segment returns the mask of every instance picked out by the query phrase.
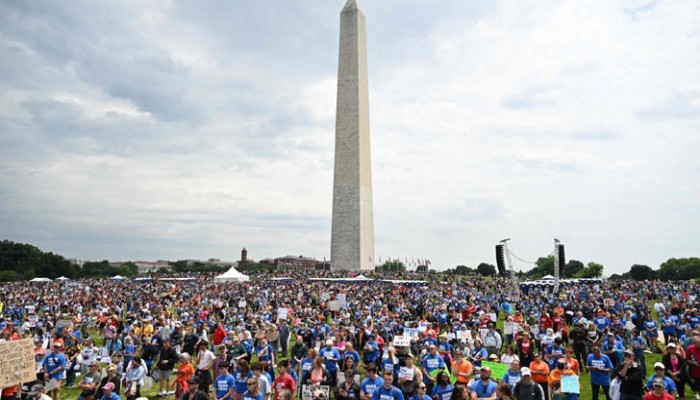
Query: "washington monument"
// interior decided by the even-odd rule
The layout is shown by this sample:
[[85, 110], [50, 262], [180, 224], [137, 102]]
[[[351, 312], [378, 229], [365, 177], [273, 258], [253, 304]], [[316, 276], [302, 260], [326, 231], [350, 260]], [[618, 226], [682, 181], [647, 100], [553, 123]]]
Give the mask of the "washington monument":
[[340, 19], [340, 33], [336, 125], [331, 250], [331, 270], [374, 270], [374, 240], [372, 186], [370, 145], [368, 83], [365, 17], [355, 0], [348, 0], [341, 12]]

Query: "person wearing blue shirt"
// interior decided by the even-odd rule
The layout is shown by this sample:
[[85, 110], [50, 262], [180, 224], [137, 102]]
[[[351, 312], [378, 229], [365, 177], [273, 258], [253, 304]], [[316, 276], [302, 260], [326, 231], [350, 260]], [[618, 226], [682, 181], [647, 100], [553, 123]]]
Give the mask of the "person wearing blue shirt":
[[363, 360], [365, 364], [377, 364], [380, 354], [379, 348], [377, 343], [375, 339], [376, 338], [375, 334], [370, 334], [364, 348], [364, 360]]
[[657, 341], [658, 341], [658, 330], [659, 326], [657, 322], [653, 319], [651, 314], [648, 314], [643, 324], [645, 335], [650, 342], [651, 346], [651, 350], [655, 352], [659, 352]]
[[230, 364], [225, 361], [218, 364], [219, 374], [214, 383], [215, 396], [215, 400], [233, 400], [234, 393], [235, 391], [236, 381], [232, 375], [228, 371]]
[[429, 353], [424, 356], [421, 366], [422, 366], [422, 371], [424, 375], [424, 382], [427, 386], [427, 390], [432, 393], [432, 390], [436, 380], [430, 374], [439, 369], [441, 370], [445, 368], [445, 363], [443, 358], [437, 352], [437, 347], [432, 343], [429, 348]]
[[372, 400], [374, 394], [376, 390], [384, 385], [383, 379], [377, 375], [377, 368], [374, 364], [370, 364], [365, 367], [366, 374], [366, 378], [362, 381], [361, 385], [360, 396], [360, 400]]
[[427, 388], [427, 386], [423, 383], [419, 383], [417, 387], [416, 386], [416, 391], [414, 395], [410, 397], [410, 399], [408, 400], [432, 400], [431, 397], [426, 394]]
[[263, 400], [263, 394], [260, 390], [257, 378], [252, 378], [247, 380], [246, 387], [247, 385], [247, 389], [243, 395], [242, 400]]
[[619, 366], [623, 360], [624, 354], [623, 355], [624, 347], [622, 341], [617, 339], [613, 333], [608, 333], [607, 337], [607, 341], [603, 344], [602, 348], [602, 352], [610, 359], [613, 365], [613, 369], [617, 368], [618, 364]]
[[490, 379], [491, 375], [491, 371], [489, 367], [481, 367], [479, 378], [471, 385], [472, 399], [490, 399], [494, 398], [497, 386], [496, 382], [495, 382]]
[[276, 361], [276, 357], [275, 352], [273, 348], [267, 341], [266, 337], [262, 336], [258, 339], [259, 341], [259, 346], [255, 347], [255, 351], [259, 361], [263, 362], [267, 362], [270, 367], [269, 371], [273, 382], [275, 378], [274, 368]]
[[487, 360], [489, 354], [487, 350], [483, 347], [480, 339], [476, 339], [474, 343], [475, 347], [471, 350], [470, 355], [470, 360], [474, 366], [481, 366], [482, 360]]
[[63, 377], [63, 373], [67, 362], [66, 356], [60, 352], [62, 346], [60, 342], [53, 343], [53, 348], [51, 353], [47, 355], [43, 362], [44, 377], [45, 381], [52, 380], [58, 381], [58, 388], [50, 391], [49, 394], [53, 399], [60, 399], [60, 384]]
[[517, 359], [512, 361], [510, 367], [506, 372], [503, 377], [502, 381], [508, 384], [512, 390], [518, 382], [520, 382], [522, 378], [520, 367], [520, 363]]
[[601, 313], [599, 316], [593, 319], [593, 322], [599, 334], [602, 334], [604, 330], [610, 326], [611, 325], [611, 321]]
[[433, 388], [431, 394], [434, 400], [450, 400], [454, 388], [450, 381], [449, 377], [445, 371], [439, 371], [436, 377], [436, 383]]
[[592, 348], [592, 354], [589, 354], [586, 361], [586, 366], [590, 373], [590, 380], [592, 391], [592, 400], [598, 400], [600, 388], [602, 387], [607, 400], [609, 398], [610, 376], [613, 366], [608, 356], [601, 353], [600, 347], [596, 346]]
[[662, 318], [660, 319], [662, 332], [664, 336], [664, 343], [669, 343], [669, 339], [672, 337], [676, 337], [676, 322], [667, 310]]
[[653, 382], [655, 378], [662, 379], [664, 382], [664, 390], [668, 393], [675, 397], [677, 387], [674, 381], [670, 377], [666, 376], [665, 371], [665, 365], [660, 362], [656, 362], [654, 365], [655, 374], [650, 376], [646, 382], [646, 386], [648, 390], [653, 390]]
[[382, 377], [383, 381], [381, 386], [374, 390], [372, 397], [372, 400], [404, 400], [403, 393], [397, 387], [392, 386], [393, 378], [393, 372], [388, 371], [384, 371]]
[[[632, 333], [633, 336], [631, 342], [631, 346], [637, 362], [642, 366], [646, 366], [645, 352], [647, 345], [645, 339], [639, 334], [639, 330], [635, 328]], [[644, 368], [644, 375], [646, 375], [646, 368]]]
[[340, 354], [338, 350], [333, 347], [333, 339], [328, 339], [325, 343], [326, 346], [319, 351], [319, 356], [324, 359], [324, 364], [330, 375], [329, 386], [333, 387], [337, 386], [337, 378], [338, 362], [340, 359]]
[[551, 370], [555, 369], [557, 364], [557, 360], [564, 357], [565, 350], [562, 344], [563, 342], [562, 337], [556, 337], [553, 343], [547, 346], [545, 350], [545, 358], [547, 362], [550, 369]]

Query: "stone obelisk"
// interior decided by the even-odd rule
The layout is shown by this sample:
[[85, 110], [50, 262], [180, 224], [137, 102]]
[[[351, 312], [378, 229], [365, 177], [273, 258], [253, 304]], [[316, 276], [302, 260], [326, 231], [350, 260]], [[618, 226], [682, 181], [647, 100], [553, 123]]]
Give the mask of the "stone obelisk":
[[336, 126], [331, 249], [331, 271], [348, 270], [374, 270], [374, 237], [369, 115], [368, 80], [365, 17], [356, 0], [348, 0], [340, 14], [340, 34]]

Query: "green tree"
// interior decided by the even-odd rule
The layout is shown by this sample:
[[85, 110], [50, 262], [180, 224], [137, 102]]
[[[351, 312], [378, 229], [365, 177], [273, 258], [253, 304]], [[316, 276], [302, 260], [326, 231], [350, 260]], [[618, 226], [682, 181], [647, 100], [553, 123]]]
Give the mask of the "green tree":
[[459, 265], [454, 269], [454, 273], [457, 275], [471, 275], [476, 273], [476, 271], [468, 267], [463, 265]]
[[406, 267], [404, 263], [398, 260], [388, 260], [381, 265], [376, 268], [376, 271], [389, 272], [406, 272]]
[[633, 264], [629, 271], [629, 275], [631, 279], [638, 281], [650, 280], [654, 279], [655, 274], [652, 268], [646, 265]]
[[486, 263], [481, 263], [477, 266], [476, 271], [477, 273], [482, 276], [495, 276], [496, 274], [496, 268], [494, 265]]
[[688, 280], [700, 277], [700, 258], [694, 257], [692, 258], [679, 258], [681, 259], [672, 258], [661, 264], [657, 274], [660, 279], [667, 280]]
[[13, 271], [7, 270], [2, 270], [4, 271], [0, 271], [0, 282], [11, 282], [17, 280], [17, 273]]
[[578, 278], [596, 278], [602, 276], [604, 266], [601, 264], [593, 262], [589, 262], [587, 266], [583, 269], [578, 272], [575, 277]]
[[586, 266], [580, 261], [574, 259], [570, 259], [565, 265], [564, 270], [562, 276], [564, 278], [570, 278], [575, 277], [576, 274]]

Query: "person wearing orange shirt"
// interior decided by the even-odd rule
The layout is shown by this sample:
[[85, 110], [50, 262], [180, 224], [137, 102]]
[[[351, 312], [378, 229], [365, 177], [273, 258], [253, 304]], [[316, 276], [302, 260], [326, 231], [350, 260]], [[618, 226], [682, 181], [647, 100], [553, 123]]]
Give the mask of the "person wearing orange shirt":
[[542, 359], [541, 353], [537, 350], [534, 354], [534, 360], [530, 363], [529, 368], [531, 372], [532, 380], [541, 386], [545, 394], [545, 398], [549, 399], [549, 390], [548, 379], [550, 372], [548, 364]]
[[466, 359], [465, 359], [461, 350], [456, 350], [454, 354], [455, 354], [454, 359], [451, 366], [451, 371], [452, 375], [456, 377], [456, 383], [461, 384], [467, 386], [470, 380], [472, 374], [473, 368], [472, 364]]
[[579, 362], [573, 356], [573, 351], [570, 347], [565, 350], [565, 358], [569, 369], [571, 369], [577, 376], [581, 376], [580, 366]]
[[564, 393], [561, 389], [561, 377], [567, 375], [573, 376], [577, 375], [570, 369], [568, 367], [566, 358], [561, 358], [557, 360], [557, 367], [551, 371], [548, 378], [549, 388], [552, 400], [578, 400], [578, 394], [572, 393]]

